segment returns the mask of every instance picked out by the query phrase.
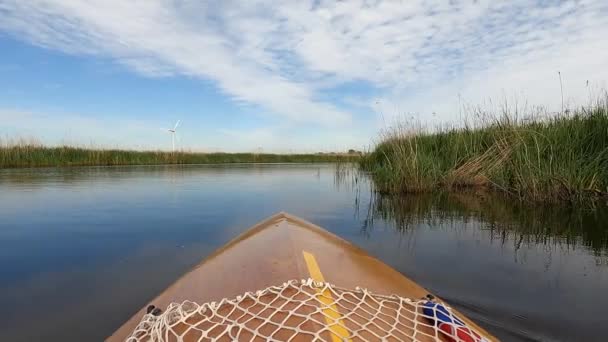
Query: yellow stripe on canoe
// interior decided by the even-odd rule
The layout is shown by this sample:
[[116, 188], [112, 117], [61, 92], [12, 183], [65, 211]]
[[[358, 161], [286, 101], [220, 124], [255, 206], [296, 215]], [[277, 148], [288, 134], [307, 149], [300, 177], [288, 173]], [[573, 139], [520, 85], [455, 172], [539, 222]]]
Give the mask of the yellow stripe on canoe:
[[[349, 334], [344, 325], [337, 307], [334, 303], [330, 290], [320, 291], [322, 290], [316, 290], [319, 294], [319, 300], [326, 306], [323, 310], [326, 322], [330, 330], [332, 341], [337, 342], [352, 341], [348, 338]], [[310, 275], [314, 281], [325, 282], [323, 275], [313, 254], [303, 251], [303, 255]]]

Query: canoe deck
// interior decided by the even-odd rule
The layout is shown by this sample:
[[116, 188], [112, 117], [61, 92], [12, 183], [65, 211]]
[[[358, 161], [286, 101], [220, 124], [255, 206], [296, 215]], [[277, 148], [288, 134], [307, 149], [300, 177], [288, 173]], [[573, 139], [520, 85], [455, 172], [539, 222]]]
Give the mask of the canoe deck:
[[[289, 280], [321, 277], [327, 282], [342, 288], [353, 289], [357, 287], [365, 288], [374, 293], [399, 296], [414, 299], [425, 297], [429, 292], [380, 261], [370, 256], [363, 250], [311, 223], [285, 213], [279, 213], [257, 224], [218, 250], [208, 257], [146, 305], [109, 337], [107, 341], [124, 341], [139, 323], [145, 313], [146, 307], [151, 304], [164, 309], [171, 303], [180, 303], [187, 300], [199, 303], [218, 301], [224, 298], [233, 298], [246, 292], [252, 292], [281, 284]], [[462, 315], [454, 312], [471, 327], [493, 340], [487, 332]], [[311, 266], [311, 259], [316, 266]]]

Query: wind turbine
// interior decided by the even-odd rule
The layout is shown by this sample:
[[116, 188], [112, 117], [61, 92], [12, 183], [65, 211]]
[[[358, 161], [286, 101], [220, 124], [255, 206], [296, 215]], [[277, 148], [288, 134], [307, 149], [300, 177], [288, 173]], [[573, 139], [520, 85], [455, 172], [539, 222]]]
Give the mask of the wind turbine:
[[175, 152], [175, 139], [176, 131], [179, 125], [181, 120], [178, 120], [175, 124], [173, 129], [167, 129], [170, 134], [171, 134], [172, 140], [172, 151]]

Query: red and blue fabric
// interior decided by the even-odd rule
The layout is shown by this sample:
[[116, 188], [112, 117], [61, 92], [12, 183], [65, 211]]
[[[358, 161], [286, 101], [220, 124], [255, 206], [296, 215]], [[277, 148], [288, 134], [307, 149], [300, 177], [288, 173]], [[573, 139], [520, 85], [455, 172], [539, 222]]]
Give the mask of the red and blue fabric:
[[450, 342], [484, 342], [488, 340], [469, 328], [462, 320], [457, 317], [444, 306], [436, 302], [428, 301], [423, 306], [423, 312], [427, 319], [433, 322], [437, 327], [445, 336]]

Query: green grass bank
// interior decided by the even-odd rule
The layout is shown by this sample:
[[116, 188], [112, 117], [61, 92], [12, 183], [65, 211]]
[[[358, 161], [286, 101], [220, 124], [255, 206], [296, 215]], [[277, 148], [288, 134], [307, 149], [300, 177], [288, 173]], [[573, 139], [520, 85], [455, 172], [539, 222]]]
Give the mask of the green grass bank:
[[361, 169], [370, 172], [378, 191], [389, 193], [427, 192], [439, 189], [454, 190], [461, 188], [488, 188], [505, 192], [521, 199], [539, 201], [577, 201], [601, 198], [608, 199], [608, 94], [593, 105], [560, 114], [551, 115], [538, 111], [533, 115], [522, 116], [520, 112], [504, 108], [499, 115], [488, 115], [479, 110], [469, 114], [476, 119], [472, 123], [459, 128], [423, 129], [412, 125], [402, 124], [392, 128], [383, 133], [375, 149], [360, 160]]
[[340, 154], [265, 154], [243, 153], [209, 153], [146, 151], [114, 150], [110, 149], [92, 149], [68, 146], [54, 147], [47, 147], [36, 144], [19, 143], [13, 144], [0, 145], [0, 168], [87, 166], [137, 165], [174, 164], [207, 164], [230, 163], [303, 163], [354, 162], [359, 159], [358, 155]]

